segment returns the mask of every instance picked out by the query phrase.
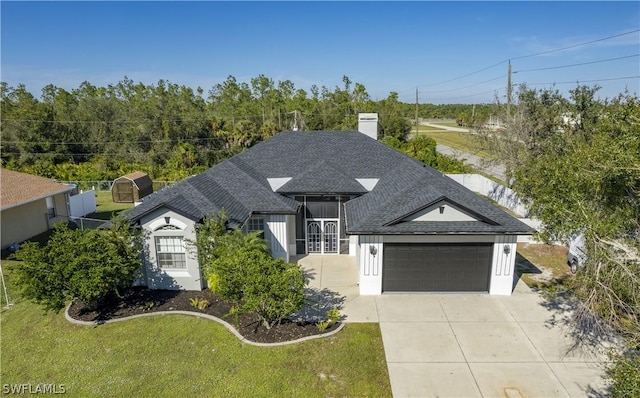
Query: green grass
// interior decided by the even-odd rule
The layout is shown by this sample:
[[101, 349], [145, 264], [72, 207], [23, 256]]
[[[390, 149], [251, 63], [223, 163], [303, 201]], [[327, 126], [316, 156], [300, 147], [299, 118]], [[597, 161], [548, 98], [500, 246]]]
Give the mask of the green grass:
[[97, 219], [108, 220], [112, 218], [112, 215], [116, 215], [123, 211], [134, 207], [134, 203], [113, 203], [111, 191], [97, 191], [96, 194], [97, 207], [95, 213], [92, 213], [86, 216], [88, 218], [93, 218]]
[[[287, 346], [264, 348], [242, 343], [222, 326], [212, 321], [179, 315], [151, 317], [91, 327], [73, 325], [66, 321], [63, 314], [44, 313], [38, 305], [18, 299], [11, 309], [2, 309], [0, 323], [2, 334], [1, 378], [3, 384], [46, 383], [64, 384], [67, 395], [73, 397], [100, 396], [181, 397], [185, 396], [246, 397], [324, 397], [328, 396], [373, 397], [390, 397], [391, 393], [379, 324], [349, 324], [337, 334], [331, 337]], [[19, 263], [2, 261], [3, 266]]]
[[432, 138], [438, 143], [448, 146], [452, 148], [479, 156], [485, 158], [490, 158], [490, 154], [479, 148], [478, 142], [475, 142], [474, 136], [468, 133], [463, 133], [447, 131], [435, 131], [431, 130], [429, 131], [419, 132]]

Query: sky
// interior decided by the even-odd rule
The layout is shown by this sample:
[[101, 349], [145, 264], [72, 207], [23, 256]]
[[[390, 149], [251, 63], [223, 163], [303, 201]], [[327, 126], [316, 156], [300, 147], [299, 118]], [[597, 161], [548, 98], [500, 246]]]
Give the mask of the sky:
[[145, 84], [155, 84], [161, 79], [207, 91], [230, 75], [242, 82], [262, 74], [276, 81], [291, 80], [297, 89], [309, 90], [310, 86], [343, 87], [342, 76], [364, 85], [373, 100], [385, 99], [391, 92], [397, 92], [401, 101], [413, 103], [417, 87], [420, 103], [490, 103], [505, 96], [509, 61], [514, 85], [525, 83], [534, 88], [556, 88], [566, 95], [577, 83], [602, 86], [598, 93], [601, 98], [611, 98], [626, 90], [640, 95], [640, 2], [457, 2], [153, 2], [24, 2], [2, 1], [0, 5], [1, 24], [0, 79], [13, 87], [22, 84], [37, 97], [48, 83], [71, 91], [85, 81], [97, 86], [114, 84], [126, 77]]

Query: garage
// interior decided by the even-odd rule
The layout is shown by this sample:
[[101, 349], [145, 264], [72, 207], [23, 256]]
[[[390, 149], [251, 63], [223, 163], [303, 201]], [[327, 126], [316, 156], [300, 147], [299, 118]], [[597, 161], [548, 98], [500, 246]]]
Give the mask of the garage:
[[488, 292], [489, 288], [493, 249], [493, 245], [489, 243], [439, 244], [393, 243], [384, 243], [383, 252], [382, 292]]

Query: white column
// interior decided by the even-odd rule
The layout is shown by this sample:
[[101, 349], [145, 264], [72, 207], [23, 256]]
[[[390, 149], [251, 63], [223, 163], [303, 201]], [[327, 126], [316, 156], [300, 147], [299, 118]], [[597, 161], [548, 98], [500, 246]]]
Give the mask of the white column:
[[517, 235], [496, 235], [495, 237], [490, 286], [490, 295], [511, 295], [514, 285], [515, 262], [517, 245]]
[[361, 235], [359, 238], [360, 247], [358, 260], [359, 266], [359, 287], [361, 295], [377, 295], [382, 293], [383, 241], [382, 236], [376, 235]]

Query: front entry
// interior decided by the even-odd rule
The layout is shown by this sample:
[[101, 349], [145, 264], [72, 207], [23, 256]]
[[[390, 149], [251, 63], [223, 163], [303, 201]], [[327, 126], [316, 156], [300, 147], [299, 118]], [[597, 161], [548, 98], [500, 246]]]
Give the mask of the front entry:
[[338, 253], [339, 242], [338, 229], [339, 219], [315, 219], [313, 220], [307, 220], [306, 236], [307, 242], [307, 253], [318, 253], [323, 254]]

